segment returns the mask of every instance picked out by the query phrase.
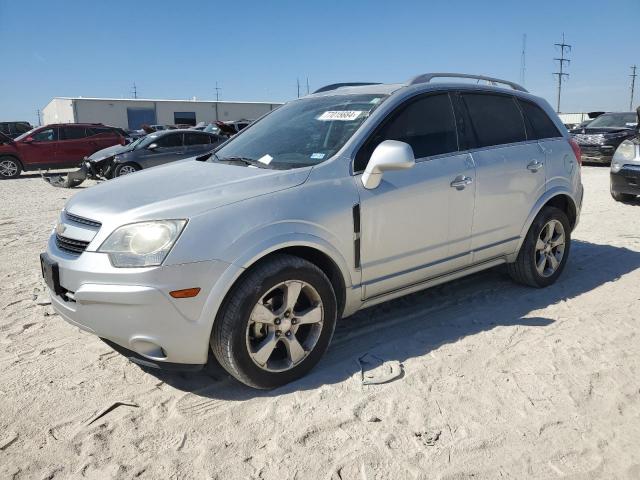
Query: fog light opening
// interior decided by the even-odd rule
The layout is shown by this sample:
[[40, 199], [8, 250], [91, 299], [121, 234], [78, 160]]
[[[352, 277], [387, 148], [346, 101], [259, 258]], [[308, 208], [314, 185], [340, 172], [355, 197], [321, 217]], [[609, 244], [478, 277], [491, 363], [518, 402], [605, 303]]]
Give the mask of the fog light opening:
[[159, 360], [163, 360], [167, 358], [167, 355], [163, 348], [156, 344], [150, 341], [146, 340], [135, 340], [131, 342], [131, 346], [135, 352], [141, 355], [151, 359]]

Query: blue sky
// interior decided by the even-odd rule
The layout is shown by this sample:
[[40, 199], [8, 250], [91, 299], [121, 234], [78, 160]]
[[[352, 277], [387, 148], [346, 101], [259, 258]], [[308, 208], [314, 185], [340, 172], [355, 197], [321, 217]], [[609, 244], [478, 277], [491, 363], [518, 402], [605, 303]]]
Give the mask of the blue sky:
[[[563, 32], [573, 47], [562, 103], [562, 111], [617, 110], [628, 109], [630, 65], [640, 62], [640, 0], [524, 1], [455, 0], [443, 1], [245, 1], [240, 2], [200, 1], [184, 2], [174, 1], [37, 1], [0, 0], [0, 39], [3, 69], [0, 78], [0, 120], [36, 120], [35, 112], [55, 96], [129, 97], [135, 80], [141, 98], [215, 99], [215, 80], [221, 86], [221, 100], [283, 101], [296, 97], [296, 77], [304, 85], [308, 76], [312, 90], [325, 84], [342, 81], [398, 82], [427, 71], [450, 71], [486, 74], [518, 81], [520, 76], [522, 34], [527, 34], [526, 88], [555, 104], [554, 43], [559, 41]], [[640, 78], [636, 90], [636, 105], [640, 103]]]

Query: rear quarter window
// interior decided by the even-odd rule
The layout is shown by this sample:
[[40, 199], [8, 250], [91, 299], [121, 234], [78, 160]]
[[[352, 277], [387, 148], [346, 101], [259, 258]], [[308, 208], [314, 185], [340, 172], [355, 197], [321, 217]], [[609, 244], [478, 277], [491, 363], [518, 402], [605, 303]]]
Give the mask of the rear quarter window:
[[528, 139], [541, 139], [561, 137], [561, 133], [543, 109], [529, 101], [518, 99], [518, 101], [525, 117], [525, 124], [527, 131], [527, 135]]
[[513, 97], [508, 95], [501, 95], [478, 93], [465, 93], [461, 95], [469, 114], [472, 129], [475, 134], [477, 147], [487, 147], [526, 141], [526, 135], [523, 117]]

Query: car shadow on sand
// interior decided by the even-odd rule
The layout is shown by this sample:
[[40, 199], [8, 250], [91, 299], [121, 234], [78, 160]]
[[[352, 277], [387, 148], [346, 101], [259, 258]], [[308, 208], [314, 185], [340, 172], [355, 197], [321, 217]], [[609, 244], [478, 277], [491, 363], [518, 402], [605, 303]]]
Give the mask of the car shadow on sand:
[[306, 377], [282, 387], [269, 391], [261, 391], [249, 388], [232, 379], [215, 361], [212, 354], [208, 366], [199, 373], [176, 373], [144, 368], [147, 372], [173, 387], [203, 397], [232, 401], [242, 401], [257, 397], [269, 397], [297, 391], [315, 389], [323, 385], [337, 383], [360, 374], [359, 358], [368, 353], [386, 361], [397, 361], [401, 363], [410, 358], [423, 356], [442, 345], [456, 342], [461, 338], [499, 327], [517, 327], [544, 328], [556, 320], [529, 315], [534, 312], [562, 301], [575, 298], [606, 283], [614, 281], [640, 267], [640, 253], [626, 248], [573, 240], [569, 261], [561, 277], [553, 286], [543, 289], [534, 289], [515, 284], [508, 278], [504, 267], [499, 267], [379, 305], [362, 311], [338, 323], [333, 341], [323, 359]]

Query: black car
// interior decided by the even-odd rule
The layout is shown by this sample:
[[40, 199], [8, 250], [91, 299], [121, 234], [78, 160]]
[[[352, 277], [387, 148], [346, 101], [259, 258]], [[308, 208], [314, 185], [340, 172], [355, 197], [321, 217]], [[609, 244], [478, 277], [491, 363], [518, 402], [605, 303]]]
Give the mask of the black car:
[[125, 146], [116, 145], [99, 151], [87, 158], [82, 167], [89, 169], [89, 176], [108, 178], [112, 178], [155, 166], [203, 154], [212, 150], [227, 138], [211, 133], [192, 130], [165, 130], [158, 132], [153, 132]]
[[582, 128], [571, 130], [571, 134], [581, 148], [583, 162], [593, 162], [610, 164], [613, 155], [618, 146], [625, 140], [633, 137], [638, 134], [638, 120], [636, 112], [619, 112], [615, 113], [606, 113], [599, 116], [586, 126]]
[[10, 138], [16, 138], [21, 135], [33, 129], [29, 122], [23, 121], [12, 121], [10, 122], [0, 122], [0, 132]]

